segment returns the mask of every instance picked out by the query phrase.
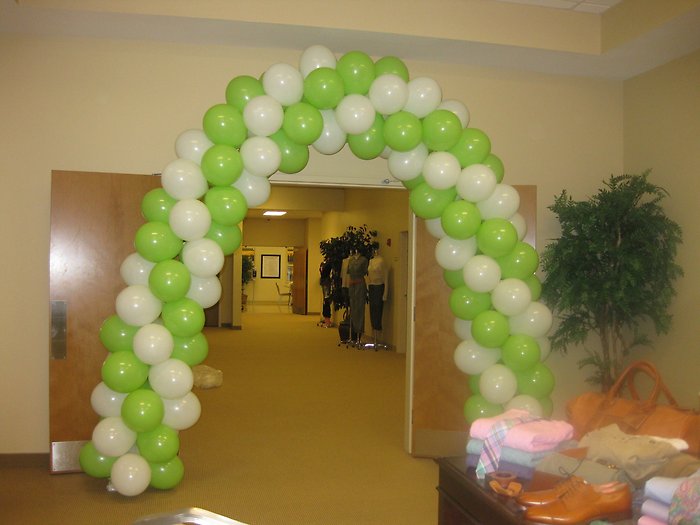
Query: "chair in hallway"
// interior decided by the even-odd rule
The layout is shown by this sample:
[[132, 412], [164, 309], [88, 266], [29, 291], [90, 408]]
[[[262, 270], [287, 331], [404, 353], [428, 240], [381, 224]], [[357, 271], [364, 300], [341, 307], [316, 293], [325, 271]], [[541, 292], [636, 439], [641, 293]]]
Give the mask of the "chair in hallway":
[[290, 284], [289, 291], [285, 292], [282, 292], [278, 283], [276, 281], [275, 285], [280, 299], [286, 298], [287, 305], [291, 307], [292, 301], [292, 297], [291, 286]]

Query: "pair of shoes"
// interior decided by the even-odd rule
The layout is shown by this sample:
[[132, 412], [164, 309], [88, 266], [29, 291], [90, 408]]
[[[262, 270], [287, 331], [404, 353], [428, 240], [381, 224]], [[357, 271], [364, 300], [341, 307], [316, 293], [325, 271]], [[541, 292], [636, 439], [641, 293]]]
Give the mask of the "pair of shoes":
[[578, 476], [571, 476], [549, 489], [523, 492], [517, 499], [518, 503], [524, 506], [536, 506], [546, 504], [558, 499], [578, 485], [585, 484], [585, 480]]

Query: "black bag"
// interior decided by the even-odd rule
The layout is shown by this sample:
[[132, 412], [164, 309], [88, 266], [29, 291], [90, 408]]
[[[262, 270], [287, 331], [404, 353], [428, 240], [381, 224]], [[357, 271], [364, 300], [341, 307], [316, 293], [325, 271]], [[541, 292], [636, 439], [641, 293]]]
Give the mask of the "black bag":
[[340, 338], [340, 343], [343, 344], [347, 343], [351, 341], [351, 322], [349, 318], [344, 318], [338, 325], [339, 336]]

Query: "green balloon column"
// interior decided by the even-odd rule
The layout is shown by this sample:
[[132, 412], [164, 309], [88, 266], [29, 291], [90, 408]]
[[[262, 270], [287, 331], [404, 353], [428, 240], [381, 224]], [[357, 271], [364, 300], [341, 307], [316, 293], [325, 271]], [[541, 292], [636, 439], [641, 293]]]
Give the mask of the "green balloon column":
[[538, 300], [542, 285], [534, 274], [539, 263], [536, 251], [524, 242], [525, 220], [518, 214], [519, 196], [515, 188], [503, 183], [504, 165], [491, 151], [491, 141], [481, 130], [469, 127], [469, 113], [464, 103], [443, 99], [441, 89], [431, 77], [411, 78], [402, 60], [388, 55], [374, 62], [365, 52], [351, 51], [338, 58], [327, 48], [316, 44], [303, 51], [298, 67], [282, 63], [271, 65], [260, 78], [244, 75], [233, 78], [225, 89], [225, 101], [211, 106], [203, 115], [202, 128], [183, 131], [175, 141], [176, 158], [163, 169], [160, 187], [144, 195], [141, 208], [145, 221], [134, 237], [135, 250], [120, 265], [125, 287], [116, 297], [114, 314], [104, 321], [99, 336], [108, 353], [102, 368], [102, 380], [93, 391], [90, 404], [101, 418], [79, 456], [83, 471], [96, 478], [109, 478], [115, 492], [132, 497], [148, 489], [172, 489], [184, 478], [185, 468], [179, 456], [179, 432], [197, 423], [202, 407], [193, 391], [192, 367], [204, 361], [209, 349], [204, 333], [204, 309], [217, 304], [222, 290], [217, 277], [226, 255], [233, 253], [241, 243], [240, 225], [248, 209], [263, 204], [270, 195], [269, 177], [277, 172], [297, 173], [309, 162], [309, 147], [326, 156], [339, 152], [346, 144], [359, 159], [386, 158], [389, 172], [409, 190], [410, 207], [438, 240], [434, 254], [452, 291], [448, 304], [455, 317], [455, 331], [461, 340], [453, 355], [457, 367], [466, 374], [472, 394], [463, 405], [467, 422], [517, 407], [542, 416], [551, 411], [552, 373], [543, 362], [549, 352], [546, 336], [552, 324], [551, 312]]

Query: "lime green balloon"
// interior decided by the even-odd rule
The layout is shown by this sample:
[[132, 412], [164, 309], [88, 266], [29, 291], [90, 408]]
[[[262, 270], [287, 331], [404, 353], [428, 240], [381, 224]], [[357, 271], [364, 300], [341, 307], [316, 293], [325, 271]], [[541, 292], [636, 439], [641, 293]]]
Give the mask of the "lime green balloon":
[[146, 193], [143, 198], [141, 204], [141, 211], [144, 218], [148, 221], [168, 223], [170, 211], [177, 201], [176, 199], [172, 197], [162, 188], [155, 188]]
[[480, 388], [479, 381], [480, 383], [481, 374], [476, 375], [470, 375], [468, 381], [469, 389], [472, 395], [480, 395]]
[[151, 474], [150, 486], [157, 489], [164, 490], [172, 489], [180, 483], [184, 476], [184, 466], [181, 459], [177, 456], [168, 461], [161, 463], [149, 463]]
[[418, 175], [418, 176], [412, 179], [408, 180], [401, 180], [402, 184], [406, 189], [411, 190], [423, 183], [425, 183], [425, 180], [423, 175]]
[[129, 325], [124, 322], [118, 315], [114, 314], [106, 319], [101, 326], [99, 336], [102, 343], [109, 352], [128, 351], [133, 351], [133, 338], [140, 327]]
[[185, 338], [193, 336], [202, 331], [205, 321], [205, 315], [202, 307], [195, 301], [189, 298], [183, 298], [176, 301], [165, 303], [162, 310], [162, 317], [165, 327], [170, 330], [173, 336]]
[[533, 337], [523, 334], [513, 334], [508, 337], [502, 348], [502, 357], [503, 363], [515, 372], [522, 372], [534, 366], [540, 359], [540, 350], [539, 345]]
[[148, 281], [149, 287], [154, 296], [165, 302], [174, 301], [185, 296], [189, 290], [191, 282], [191, 276], [187, 267], [180, 261], [171, 259], [157, 263], [150, 272]]
[[234, 78], [227, 85], [225, 97], [228, 104], [236, 108], [242, 113], [245, 106], [251, 99], [265, 94], [262, 84], [258, 79], [248, 75], [242, 75]]
[[242, 157], [239, 151], [232, 146], [225, 144], [215, 144], [204, 153], [201, 160], [201, 171], [211, 186], [228, 186], [234, 183], [241, 176], [243, 169], [243, 164]]
[[304, 80], [304, 96], [306, 101], [318, 109], [332, 109], [336, 107], [345, 95], [343, 79], [339, 73], [334, 69], [326, 67], [320, 67], [310, 72]]
[[149, 366], [138, 359], [138, 358], [132, 351], [118, 351], [108, 355], [101, 368], [101, 376], [104, 383], [112, 390], [122, 393], [128, 393], [138, 389], [145, 383], [148, 377]]
[[375, 77], [375, 66], [373, 61], [366, 53], [359, 51], [352, 51], [345, 54], [337, 60], [336, 69], [342, 79], [346, 94], [357, 94], [366, 95], [369, 91], [371, 85]]
[[457, 193], [454, 187], [442, 190], [433, 188], [425, 182], [423, 182], [411, 190], [409, 196], [409, 203], [412, 210], [417, 216], [426, 219], [432, 219], [440, 217], [448, 205], [454, 201]]
[[361, 134], [348, 134], [347, 139], [348, 145], [356, 157], [365, 160], [370, 160], [378, 157], [384, 150], [386, 146], [383, 135], [384, 123], [384, 119], [380, 114], [376, 114], [373, 125], [365, 132]]
[[477, 232], [476, 236], [478, 249], [484, 254], [494, 258], [502, 257], [510, 253], [515, 247], [518, 241], [517, 229], [507, 220], [500, 218], [493, 218], [483, 221]]
[[409, 72], [407, 67], [402, 60], [394, 56], [385, 56], [375, 62], [375, 76], [378, 77], [384, 74], [393, 74], [402, 78], [405, 82], [409, 82]]
[[228, 226], [212, 221], [210, 228], [205, 236], [205, 237], [215, 241], [221, 248], [225, 256], [226, 255], [231, 255], [237, 250], [241, 243], [242, 239], [242, 233], [240, 227], [236, 224]]
[[385, 122], [383, 131], [385, 143], [394, 151], [405, 152], [416, 148], [422, 139], [422, 124], [419, 118], [410, 112], [404, 111], [400, 111], [387, 117]]
[[489, 402], [479, 394], [468, 397], [464, 406], [464, 415], [469, 425], [478, 419], [497, 416], [503, 412], [503, 406]]
[[491, 306], [491, 297], [489, 293], [476, 292], [465, 285], [453, 289], [449, 298], [449, 305], [451, 310], [456, 317], [465, 320], [472, 320], [477, 317], [480, 313], [487, 311]]
[[153, 221], [144, 224], [136, 232], [134, 243], [137, 252], [145, 259], [152, 262], [158, 262], [176, 257], [182, 249], [183, 245], [183, 240], [176, 236], [168, 224]]
[[466, 286], [464, 280], [462, 268], [457, 270], [443, 270], [443, 278], [446, 283], [451, 289], [455, 289], [461, 287]]
[[516, 278], [525, 280], [537, 270], [539, 263], [539, 257], [536, 250], [529, 244], [522, 241], [518, 241], [510, 252], [498, 258], [497, 261], [500, 267], [503, 278]]
[[517, 385], [517, 389], [518, 393], [532, 396], [538, 399], [548, 397], [554, 389], [555, 381], [554, 376], [550, 369], [544, 364], [540, 362], [535, 364], [534, 366], [522, 372], [516, 373]]
[[246, 139], [248, 132], [241, 111], [235, 107], [227, 104], [218, 104], [211, 107], [205, 114], [203, 118], [203, 129], [208, 138], [215, 144], [224, 144], [239, 148]]
[[473, 318], [471, 326], [471, 332], [475, 341], [482, 346], [488, 348], [497, 348], [502, 346], [510, 336], [508, 320], [506, 316], [494, 310], [487, 310], [480, 313]]
[[162, 463], [170, 460], [176, 456], [180, 447], [180, 442], [178, 432], [169, 426], [164, 424], [159, 424], [150, 430], [139, 433], [137, 437], [137, 444], [140, 455], [144, 457], [148, 462]]
[[504, 165], [500, 158], [491, 153], [481, 163], [485, 165], [491, 169], [496, 176], [497, 182], [501, 183], [504, 177]]
[[289, 137], [282, 128], [269, 137], [277, 144], [281, 154], [281, 161], [278, 170], [283, 173], [291, 174], [299, 172], [305, 168], [309, 160], [309, 151], [308, 146], [296, 142]]
[[482, 131], [475, 128], [465, 128], [462, 131], [457, 143], [449, 150], [459, 161], [462, 168], [472, 164], [481, 163], [490, 155], [491, 143], [487, 135]]
[[234, 226], [241, 222], [245, 217], [248, 211], [247, 201], [242, 193], [236, 187], [227, 187], [217, 186], [209, 189], [204, 197], [204, 202], [209, 211], [213, 221], [225, 226]]
[[320, 111], [310, 104], [303, 102], [299, 102], [285, 108], [282, 128], [289, 138], [296, 143], [308, 146], [317, 140], [322, 134], [324, 122]]
[[110, 456], [105, 456], [99, 453], [95, 447], [92, 441], [88, 441], [81, 448], [79, 455], [79, 463], [83, 471], [91, 477], [100, 478], [109, 478], [111, 474], [111, 469], [114, 462], [119, 458]]
[[462, 126], [460, 121], [456, 114], [451, 111], [443, 109], [437, 109], [425, 116], [422, 122], [422, 137], [423, 141], [430, 151], [446, 151], [455, 146], [462, 135]]
[[463, 240], [474, 236], [478, 231], [481, 224], [481, 213], [475, 204], [471, 202], [463, 200], [458, 200], [449, 203], [444, 210], [441, 216], [441, 224], [443, 229], [447, 235], [455, 239]]
[[129, 428], [138, 433], [151, 431], [160, 425], [164, 415], [164, 404], [160, 396], [152, 390], [148, 389], [137, 389], [127, 395], [122, 404], [121, 409], [121, 416], [123, 421]]
[[542, 291], [542, 284], [538, 277], [534, 274], [527, 277], [523, 280], [530, 290], [531, 294], [531, 301], [537, 301], [540, 299]]
[[203, 362], [207, 357], [209, 350], [208, 342], [204, 334], [201, 332], [189, 337], [173, 337], [174, 345], [171, 357], [182, 361], [191, 366], [195, 366]]

